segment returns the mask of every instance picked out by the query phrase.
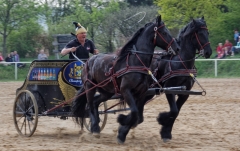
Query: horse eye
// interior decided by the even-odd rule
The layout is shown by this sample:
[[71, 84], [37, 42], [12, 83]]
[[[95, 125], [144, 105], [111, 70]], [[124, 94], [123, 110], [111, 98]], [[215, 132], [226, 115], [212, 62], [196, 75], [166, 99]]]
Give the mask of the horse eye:
[[166, 32], [162, 32], [163, 35], [166, 35]]

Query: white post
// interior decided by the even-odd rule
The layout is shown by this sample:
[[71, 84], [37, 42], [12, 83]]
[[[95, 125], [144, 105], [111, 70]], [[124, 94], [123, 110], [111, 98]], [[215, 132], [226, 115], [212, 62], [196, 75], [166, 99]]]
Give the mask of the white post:
[[15, 62], [15, 80], [17, 80], [17, 62]]
[[217, 77], [217, 59], [215, 59], [215, 77]]

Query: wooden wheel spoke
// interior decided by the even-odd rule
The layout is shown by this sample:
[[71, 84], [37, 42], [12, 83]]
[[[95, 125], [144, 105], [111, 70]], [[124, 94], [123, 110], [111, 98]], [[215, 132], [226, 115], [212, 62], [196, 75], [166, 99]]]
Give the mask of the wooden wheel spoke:
[[26, 120], [26, 117], [23, 121], [22, 125], [20, 130], [22, 131], [22, 129]]
[[24, 116], [24, 114], [20, 117], [19, 118], [17, 121], [18, 123]]
[[28, 122], [29, 132], [31, 132], [31, 125], [29, 121]]
[[23, 112], [25, 112], [19, 104], [17, 104], [17, 107]]

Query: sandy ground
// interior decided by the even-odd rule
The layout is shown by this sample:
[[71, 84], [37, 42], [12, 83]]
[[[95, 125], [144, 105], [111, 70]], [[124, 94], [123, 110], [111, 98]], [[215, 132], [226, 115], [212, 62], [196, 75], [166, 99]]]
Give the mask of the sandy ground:
[[[22, 82], [0, 82], [0, 96], [1, 104], [0, 117], [1, 121], [0, 128], [0, 150], [32, 151], [40, 150], [63, 151], [87, 150], [91, 151], [100, 150], [118, 151], [147, 150], [151, 151], [156, 150], [162, 150], [166, 151], [170, 150], [187, 151], [197, 150], [206, 151], [240, 151], [240, 79], [197, 79], [200, 83], [207, 91], [207, 96], [191, 96], [184, 105], [175, 123], [172, 133], [173, 137], [171, 141], [167, 143], [163, 143], [159, 136], [160, 125], [156, 122], [156, 118], [159, 112], [170, 110], [164, 95], [158, 96], [151, 102], [145, 106], [145, 120], [142, 124], [129, 132], [125, 144], [121, 145], [117, 144], [116, 137], [116, 131], [118, 127], [116, 120], [117, 114], [109, 114], [107, 123], [104, 129], [101, 133], [100, 139], [95, 138], [85, 129], [85, 133], [79, 134], [79, 128], [71, 119], [65, 120], [60, 120], [59, 118], [47, 117], [40, 117], [38, 123], [37, 129], [32, 137], [23, 137], [18, 134], [13, 123], [12, 112], [13, 104], [15, 97], [15, 90], [22, 85]], [[202, 90], [195, 83], [194, 90]]]

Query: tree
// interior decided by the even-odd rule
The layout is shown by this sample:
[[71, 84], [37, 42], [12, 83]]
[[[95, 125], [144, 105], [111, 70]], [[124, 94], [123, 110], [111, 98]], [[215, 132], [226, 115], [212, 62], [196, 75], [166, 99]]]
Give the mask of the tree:
[[[228, 22], [229, 23], [232, 22], [230, 16], [233, 15], [231, 12], [230, 3], [231, 3], [236, 6], [238, 6], [237, 1], [239, 0], [197, 0], [199, 1], [191, 0], [186, 0], [182, 1], [174, 0], [168, 1], [170, 0], [155, 0], [156, 4], [160, 7], [159, 13], [162, 15], [170, 30], [174, 30], [175, 32], [174, 37], [178, 33], [179, 29], [183, 28], [191, 19], [198, 18], [204, 16], [205, 19], [207, 23], [209, 32], [210, 34], [209, 36], [212, 48], [214, 50], [216, 49], [217, 43], [222, 42], [224, 42], [226, 38], [227, 39], [229, 32], [227, 32], [227, 26], [229, 26]], [[226, 18], [227, 13], [229, 16], [227, 17]], [[231, 2], [235, 1], [235, 3]], [[230, 34], [231, 36], [232, 38], [232, 34]]]
[[155, 18], [157, 14], [157, 10], [156, 7], [151, 6], [129, 7], [123, 7], [120, 9], [116, 9], [122, 6], [114, 6], [108, 5], [110, 6], [103, 11], [105, 12], [103, 16], [104, 17], [99, 24], [99, 26], [96, 38], [98, 46], [99, 47], [101, 51], [108, 52], [112, 52], [116, 50], [116, 48], [122, 47], [131, 37], [139, 28], [144, 27], [144, 25], [148, 22], [155, 21]]
[[191, 0], [183, 0], [185, 1], [174, 0], [168, 1], [170, 0], [156, 0], [156, 4], [160, 7], [159, 13], [163, 16], [164, 20], [168, 23], [168, 27], [171, 29], [172, 28], [179, 28], [187, 24], [190, 20], [194, 18], [198, 18], [204, 16], [207, 20], [212, 19], [210, 20], [216, 19], [217, 16], [218, 18], [218, 14], [221, 13], [218, 7], [220, 5], [223, 3], [223, 0], [197, 0], [199, 1]]
[[30, 18], [35, 17], [33, 16], [37, 17], [38, 10], [37, 9], [38, 5], [37, 4], [34, 0], [1, 0], [0, 3], [0, 33], [2, 36], [2, 44], [3, 54], [6, 55], [7, 49], [6, 45], [8, 36], [10, 35], [12, 31], [17, 30], [22, 24], [24, 22]]
[[39, 24], [35, 21], [30, 19], [28, 22], [22, 23], [22, 26], [17, 30], [12, 31], [8, 38], [7, 46], [10, 48], [10, 51], [18, 51], [18, 53], [21, 57], [25, 57], [27, 53], [32, 57], [35, 57], [36, 53], [36, 50], [42, 48], [42, 38], [41, 38], [44, 32], [42, 30]]
[[240, 18], [239, 13], [239, 4], [240, 4], [238, 0], [226, 0], [222, 6], [221, 7], [221, 15], [219, 15], [217, 21], [213, 22], [211, 26], [211, 33], [210, 31], [211, 39], [211, 43], [215, 45], [213, 46], [217, 46], [218, 43], [221, 42], [223, 43], [226, 39], [229, 39], [233, 44], [234, 42], [233, 37], [234, 29], [236, 29], [240, 30], [240, 26], [239, 22]]

